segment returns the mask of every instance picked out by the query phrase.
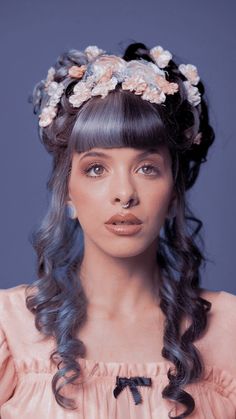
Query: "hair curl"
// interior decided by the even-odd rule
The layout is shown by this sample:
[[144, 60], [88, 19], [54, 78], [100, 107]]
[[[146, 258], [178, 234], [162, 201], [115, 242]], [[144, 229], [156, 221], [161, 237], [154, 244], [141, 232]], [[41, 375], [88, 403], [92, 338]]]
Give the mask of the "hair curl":
[[[48, 210], [40, 225], [33, 231], [30, 239], [37, 255], [37, 279], [28, 288], [38, 287], [37, 293], [27, 296], [26, 301], [27, 308], [35, 315], [35, 326], [42, 333], [55, 338], [57, 346], [50, 358], [55, 364], [59, 356], [58, 370], [52, 379], [52, 389], [58, 404], [67, 409], [75, 409], [74, 401], [63, 396], [60, 391], [63, 386], [70, 383], [76, 384], [81, 371], [78, 357], [85, 357], [86, 349], [84, 343], [77, 336], [82, 325], [86, 322], [88, 301], [78, 276], [78, 269], [83, 259], [83, 233], [78, 220], [69, 219], [66, 212], [66, 203], [68, 196], [68, 178], [70, 171], [73, 151], [82, 152], [94, 147], [125, 147], [144, 148], [163, 144], [168, 147], [172, 158], [172, 169], [175, 182], [174, 186], [177, 198], [176, 216], [172, 219], [166, 218], [160, 238], [156, 258], [162, 273], [159, 287], [160, 307], [165, 316], [162, 356], [172, 362], [176, 368], [176, 374], [168, 373], [169, 384], [163, 389], [162, 397], [184, 404], [187, 409], [174, 419], [181, 419], [191, 414], [195, 406], [194, 398], [183, 389], [184, 385], [198, 380], [204, 370], [204, 365], [201, 355], [193, 343], [204, 331], [207, 325], [207, 313], [211, 307], [211, 303], [200, 297], [200, 265], [207, 260], [196, 241], [201, 238], [200, 233], [202, 222], [194, 216], [186, 200], [185, 192], [193, 186], [199, 174], [200, 164], [207, 162], [207, 152], [214, 140], [215, 134], [209, 122], [207, 101], [204, 97], [204, 86], [201, 80], [197, 85], [201, 95], [201, 103], [195, 108], [187, 100], [183, 82], [185, 78], [180, 72], [176, 63], [171, 59], [167, 68], [167, 79], [179, 84], [179, 91], [173, 95], [168, 95], [164, 105], [151, 103], [128, 91], [121, 90], [119, 85], [104, 98], [92, 97], [78, 109], [72, 107], [68, 100], [75, 82], [70, 80], [60, 102], [57, 116], [49, 126], [40, 130], [39, 135], [40, 139], [53, 158], [52, 170], [47, 183], [48, 191], [52, 194]], [[67, 69], [72, 65], [84, 65], [81, 51], [71, 50], [59, 56], [55, 65], [55, 80], [59, 82], [67, 78]], [[126, 61], [142, 58], [153, 62], [148, 49], [143, 43], [132, 43], [126, 48], [123, 57]], [[38, 113], [44, 104], [43, 82], [39, 82], [35, 87], [31, 98], [34, 108], [34, 113]], [[180, 324], [184, 315], [191, 319], [191, 324], [181, 337]], [[191, 142], [198, 132], [202, 132], [202, 142], [197, 145]], [[70, 378], [66, 377], [68, 370], [74, 373]], [[58, 385], [60, 378], [64, 378], [64, 384]]]

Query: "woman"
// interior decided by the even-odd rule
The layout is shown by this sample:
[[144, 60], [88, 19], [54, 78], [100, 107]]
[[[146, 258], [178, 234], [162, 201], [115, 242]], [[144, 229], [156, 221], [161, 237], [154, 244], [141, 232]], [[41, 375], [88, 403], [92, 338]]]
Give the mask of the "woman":
[[32, 99], [35, 113], [39, 113], [39, 136], [53, 160], [52, 171], [48, 184], [51, 197], [48, 212], [32, 236], [32, 243], [37, 255], [37, 280], [30, 285], [24, 284], [1, 291], [0, 402], [2, 419], [20, 418], [143, 418], [203, 418], [232, 419], [236, 417], [236, 365], [235, 356], [236, 296], [224, 291], [216, 292], [200, 288], [200, 267], [206, 260], [198, 242], [202, 223], [193, 214], [188, 205], [186, 192], [193, 186], [198, 176], [201, 163], [206, 163], [208, 150], [214, 140], [214, 132], [209, 122], [207, 104], [204, 98], [204, 88], [195, 66], [175, 63], [171, 53], [159, 46], [149, 49], [142, 43], [129, 44], [122, 58], [108, 53], [95, 46], [89, 46], [83, 51], [72, 50], [61, 55], [44, 80], [36, 85]]

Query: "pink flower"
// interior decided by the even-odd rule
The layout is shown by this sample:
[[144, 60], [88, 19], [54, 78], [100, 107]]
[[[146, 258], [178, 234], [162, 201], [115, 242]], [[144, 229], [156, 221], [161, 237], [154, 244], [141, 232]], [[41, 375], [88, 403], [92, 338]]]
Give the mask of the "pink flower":
[[148, 87], [142, 95], [142, 98], [149, 101], [153, 103], [157, 103], [159, 104], [165, 102], [166, 97], [164, 93], [161, 91], [160, 93], [159, 91], [155, 89], [151, 89]]
[[112, 68], [107, 68], [104, 73], [98, 81], [100, 82], [98, 83], [108, 82], [112, 77]]
[[74, 65], [75, 66], [70, 67], [68, 71], [69, 76], [73, 78], [80, 79], [81, 79], [83, 75], [86, 70], [87, 66], [83, 65], [82, 66], [78, 66]]
[[147, 84], [142, 77], [139, 76], [141, 75], [133, 75], [133, 76], [126, 79], [122, 84], [122, 89], [127, 90], [133, 91], [134, 89], [136, 94], [142, 94], [145, 90], [147, 88]]
[[156, 77], [156, 81], [161, 90], [166, 94], [173, 94], [177, 92], [179, 88], [177, 83], [174, 83], [170, 82], [163, 77], [158, 75]]
[[69, 101], [72, 105], [74, 107], [79, 107], [84, 101], [88, 100], [91, 96], [91, 90], [86, 86], [86, 82], [84, 81], [80, 81], [75, 85], [73, 90], [74, 94], [69, 97]]

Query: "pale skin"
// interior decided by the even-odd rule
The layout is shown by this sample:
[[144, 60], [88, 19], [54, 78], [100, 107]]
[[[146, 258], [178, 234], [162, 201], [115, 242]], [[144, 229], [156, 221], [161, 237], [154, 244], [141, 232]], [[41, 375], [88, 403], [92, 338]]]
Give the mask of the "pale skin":
[[[164, 316], [158, 304], [158, 300], [153, 293], [152, 282], [155, 277], [159, 281], [160, 273], [156, 260], [156, 254], [159, 233], [164, 222], [175, 199], [174, 184], [171, 169], [171, 156], [166, 148], [159, 149], [157, 154], [151, 153], [142, 158], [140, 154], [144, 151], [131, 148], [94, 148], [89, 151], [97, 151], [105, 153], [107, 157], [84, 157], [86, 153], [74, 153], [68, 187], [68, 202], [74, 205], [84, 236], [84, 256], [79, 274], [88, 299], [88, 320], [79, 333], [79, 338], [85, 343], [87, 350], [87, 358], [106, 361], [141, 362], [161, 361], [161, 349], [163, 345], [163, 326]], [[104, 223], [113, 215], [120, 212], [131, 212], [143, 221], [142, 230], [136, 234], [129, 236], [118, 236], [106, 230]], [[135, 199], [129, 209], [122, 209], [121, 204], [127, 202], [131, 197]], [[90, 169], [86, 176], [85, 170]], [[93, 164], [99, 165], [92, 168]]]

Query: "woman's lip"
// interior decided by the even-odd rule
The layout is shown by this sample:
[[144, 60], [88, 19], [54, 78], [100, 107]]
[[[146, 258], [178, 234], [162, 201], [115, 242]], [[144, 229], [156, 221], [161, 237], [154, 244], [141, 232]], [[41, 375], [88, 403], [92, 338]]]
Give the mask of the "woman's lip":
[[114, 233], [118, 235], [131, 235], [136, 233], [141, 230], [142, 226], [142, 224], [116, 224], [118, 225], [110, 224], [105, 224], [106, 227], [109, 231]]
[[114, 214], [110, 219], [106, 221], [106, 224], [110, 224], [118, 222], [129, 222], [133, 224], [141, 224], [142, 222], [140, 219], [133, 214], [131, 213], [116, 213], [118, 214]]

